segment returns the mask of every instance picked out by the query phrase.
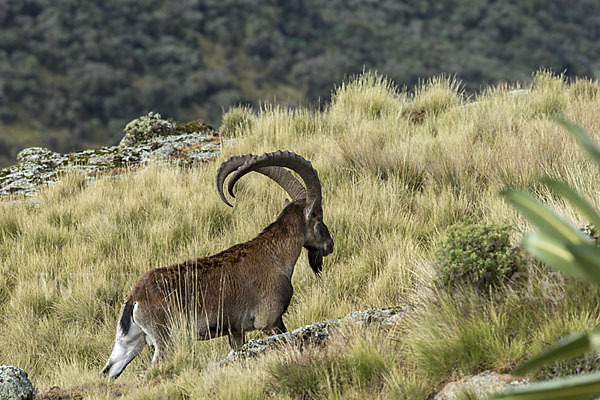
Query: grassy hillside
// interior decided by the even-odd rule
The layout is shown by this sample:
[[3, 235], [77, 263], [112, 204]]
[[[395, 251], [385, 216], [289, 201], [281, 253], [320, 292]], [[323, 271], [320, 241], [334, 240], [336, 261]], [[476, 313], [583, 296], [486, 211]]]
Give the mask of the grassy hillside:
[[571, 76], [600, 77], [600, 3], [593, 0], [518, 1], [470, 0], [434, 1], [362, 0], [352, 1], [331, 0], [324, 3], [312, 0], [247, 2], [236, 0], [181, 0], [174, 4], [165, 0], [124, 1], [26, 0], [5, 2], [0, 10], [0, 166], [7, 166], [23, 146], [45, 146], [61, 152], [93, 146], [116, 144], [126, 122], [152, 110], [179, 120], [202, 119], [216, 126], [224, 109], [236, 104], [257, 104], [261, 101], [295, 103], [329, 101], [332, 85], [366, 68], [378, 70], [400, 85], [414, 86], [421, 77], [456, 73], [471, 93], [489, 84], [530, 80], [532, 71], [544, 66]]
[[[213, 185], [218, 162], [238, 153], [291, 149], [312, 161], [323, 183], [325, 220], [336, 242], [335, 252], [326, 259], [321, 280], [312, 274], [303, 253], [293, 279], [295, 293], [284, 321], [290, 329], [319, 320], [341, 316], [353, 310], [413, 303], [416, 312], [389, 331], [376, 332], [347, 327], [325, 350], [309, 349], [303, 353], [290, 349], [217, 369], [211, 364], [228, 354], [226, 338], [197, 343], [180, 331], [173, 360], [143, 375], [152, 353], [148, 349], [132, 363], [116, 383], [124, 384], [127, 398], [206, 398], [423, 398], [432, 394], [451, 378], [488, 369], [510, 372], [514, 365], [570, 331], [591, 329], [599, 324], [599, 289], [570, 280], [529, 261], [525, 280], [482, 295], [465, 287], [449, 291], [433, 287], [435, 251], [447, 227], [465, 218], [513, 226], [514, 244], [531, 227], [497, 194], [507, 186], [529, 188], [580, 227], [586, 223], [537, 181], [543, 175], [563, 178], [598, 207], [599, 173], [551, 117], [559, 113], [583, 126], [600, 141], [600, 86], [588, 80], [567, 81], [562, 77], [541, 70], [528, 88], [493, 87], [476, 97], [466, 97], [457, 81], [436, 77], [408, 92], [398, 90], [393, 82], [367, 72], [335, 89], [331, 104], [321, 111], [309, 108], [291, 109], [266, 105], [258, 110], [235, 108], [223, 115], [222, 135], [238, 138], [222, 148], [221, 159], [193, 170], [154, 166], [87, 184], [81, 175], [68, 175], [40, 195], [37, 202], [0, 202], [0, 360], [24, 368], [38, 387], [106, 384], [98, 375], [110, 352], [119, 306], [138, 276], [148, 269], [215, 252], [253, 237], [278, 215], [285, 197], [281, 189], [258, 175], [240, 181], [234, 210], [220, 202]], [[597, 367], [593, 358], [574, 364], [557, 364], [540, 372], [541, 377], [579, 368]]]

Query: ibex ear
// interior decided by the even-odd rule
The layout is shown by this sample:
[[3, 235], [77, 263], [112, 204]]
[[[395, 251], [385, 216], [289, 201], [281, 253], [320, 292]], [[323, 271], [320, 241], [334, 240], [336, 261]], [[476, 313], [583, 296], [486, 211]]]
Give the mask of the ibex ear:
[[307, 222], [311, 220], [313, 218], [315, 209], [316, 201], [316, 199], [309, 204], [307, 204], [307, 205], [304, 212], [305, 212], [305, 218]]
[[286, 198], [284, 201], [284, 208], [292, 202], [290, 200]]

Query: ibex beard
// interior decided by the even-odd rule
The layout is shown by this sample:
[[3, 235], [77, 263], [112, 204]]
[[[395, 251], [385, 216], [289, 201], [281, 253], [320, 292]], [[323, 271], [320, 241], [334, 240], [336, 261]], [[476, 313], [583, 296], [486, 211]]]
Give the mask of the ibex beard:
[[[334, 242], [324, 221], [321, 203], [321, 186], [317, 173], [308, 161], [293, 153], [279, 151], [258, 157], [250, 154], [233, 157], [223, 163], [217, 173], [217, 189], [222, 199], [230, 206], [223, 193], [223, 184], [227, 175], [234, 173], [229, 182], [229, 191], [233, 196], [233, 187], [240, 178], [253, 170], [271, 178], [286, 190], [293, 201], [287, 203], [277, 219], [252, 240], [235, 245], [213, 256], [192, 259], [182, 263], [150, 270], [140, 277], [121, 308], [113, 350], [102, 372], [110, 377], [117, 378], [147, 343], [155, 348], [152, 364], [164, 358], [172, 343], [174, 320], [184, 320], [198, 339], [208, 339], [228, 334], [231, 350], [239, 350], [245, 342], [245, 332], [259, 330], [270, 333], [287, 331], [282, 318], [288, 307], [293, 291], [291, 280], [297, 260], [303, 247], [307, 249], [310, 266], [317, 275], [321, 273], [323, 257], [333, 252]], [[304, 180], [305, 187], [285, 168], [293, 169]]]

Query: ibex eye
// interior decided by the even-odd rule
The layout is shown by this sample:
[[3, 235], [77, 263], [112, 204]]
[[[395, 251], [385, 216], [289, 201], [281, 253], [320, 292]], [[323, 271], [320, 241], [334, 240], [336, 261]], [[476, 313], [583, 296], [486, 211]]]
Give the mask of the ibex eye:
[[323, 224], [319, 224], [318, 227], [318, 232], [320, 236], [324, 236], [325, 232]]

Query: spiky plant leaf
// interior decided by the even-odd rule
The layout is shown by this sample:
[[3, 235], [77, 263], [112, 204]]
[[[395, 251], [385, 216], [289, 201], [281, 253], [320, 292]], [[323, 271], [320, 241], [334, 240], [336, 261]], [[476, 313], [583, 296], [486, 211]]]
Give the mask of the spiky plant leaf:
[[548, 208], [540, 203], [528, 194], [517, 190], [508, 189], [502, 192], [502, 193], [514, 207], [518, 209], [523, 215], [533, 223], [547, 236], [558, 242], [578, 245], [584, 242], [583, 236], [575, 229], [565, 222], [552, 211]]
[[592, 373], [578, 376], [574, 376], [528, 385], [518, 388], [508, 390], [494, 398], [498, 399], [523, 400], [551, 400], [556, 399], [567, 400], [571, 400], [593, 399], [600, 391], [600, 373]]
[[541, 233], [533, 233], [526, 236], [521, 243], [522, 247], [536, 258], [553, 267], [561, 272], [582, 280], [587, 280], [591, 279], [592, 274], [585, 265], [579, 265], [574, 255], [566, 245]]
[[587, 200], [584, 199], [564, 182], [551, 179], [544, 179], [544, 183], [550, 187], [559, 194], [569, 201], [569, 203], [586, 217], [590, 223], [597, 227], [600, 227], [600, 216]]
[[600, 334], [596, 333], [577, 333], [563, 339], [532, 359], [521, 365], [513, 372], [517, 375], [522, 375], [537, 369], [548, 363], [556, 361], [580, 356], [594, 350], [598, 350], [600, 342]]
[[578, 143], [591, 157], [594, 162], [600, 167], [600, 150], [595, 143], [589, 136], [584, 129], [579, 126], [572, 123], [561, 117], [557, 117], [556, 121], [562, 126], [575, 138]]

